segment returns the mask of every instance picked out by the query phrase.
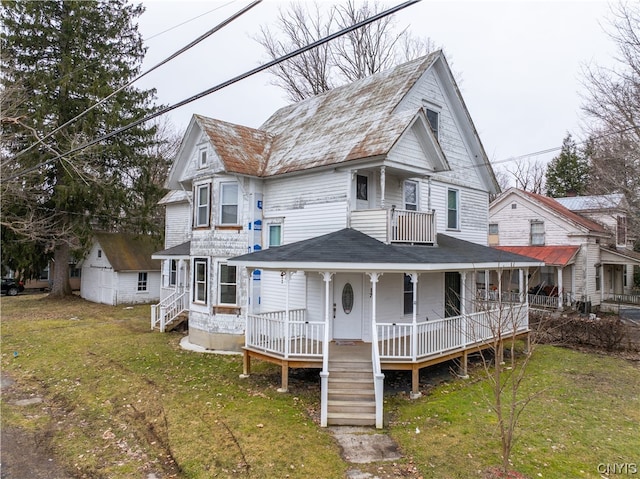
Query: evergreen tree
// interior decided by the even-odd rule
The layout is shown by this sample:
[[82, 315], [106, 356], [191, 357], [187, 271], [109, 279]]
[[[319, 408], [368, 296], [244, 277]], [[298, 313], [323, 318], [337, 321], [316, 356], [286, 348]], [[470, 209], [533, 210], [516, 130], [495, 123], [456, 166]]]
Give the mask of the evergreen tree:
[[[3, 144], [2, 224], [3, 230], [2, 244], [3, 256], [20, 254], [20, 245], [26, 245], [25, 250], [39, 249], [42, 257], [53, 257], [55, 265], [52, 296], [69, 295], [68, 264], [73, 251], [87, 246], [92, 230], [124, 230], [150, 234], [159, 230], [158, 226], [135, 214], [155, 204], [162, 193], [154, 175], [148, 172], [158, 170], [158, 156], [153, 154], [153, 145], [159, 141], [151, 124], [140, 125], [101, 143], [54, 161], [49, 160], [86, 142], [141, 118], [153, 111], [154, 91], [127, 87], [79, 119], [47, 138], [48, 133], [69, 121], [131, 80], [138, 74], [145, 49], [135, 21], [144, 7], [131, 5], [125, 0], [69, 1], [58, 0], [34, 1], [3, 1], [1, 15], [4, 28], [0, 36], [2, 56]], [[24, 95], [9, 95], [13, 91], [22, 91]], [[5, 237], [18, 238], [10, 243]], [[33, 148], [38, 139], [44, 140]]]
[[588, 161], [583, 154], [579, 151], [570, 133], [563, 140], [562, 148], [559, 155], [552, 159], [547, 168], [545, 186], [546, 184], [546, 195], [554, 198], [563, 197], [571, 195], [581, 195], [585, 193], [588, 185], [589, 171], [589, 166]]

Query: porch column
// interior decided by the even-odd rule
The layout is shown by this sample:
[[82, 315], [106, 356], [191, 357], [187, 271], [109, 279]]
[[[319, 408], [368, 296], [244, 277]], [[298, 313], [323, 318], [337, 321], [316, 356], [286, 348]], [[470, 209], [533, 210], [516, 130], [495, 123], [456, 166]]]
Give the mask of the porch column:
[[413, 288], [412, 309], [412, 328], [411, 347], [411, 351], [412, 361], [415, 362], [417, 357], [417, 300], [418, 274], [415, 272], [409, 274]]
[[503, 271], [504, 270], [500, 269], [498, 271], [498, 300], [501, 305], [502, 303], [502, 277]]
[[459, 371], [459, 375], [461, 378], [468, 379], [467, 367], [468, 361], [468, 355], [466, 350], [467, 340], [467, 311], [466, 296], [467, 298], [466, 285], [468, 272], [461, 272], [461, 292], [460, 305], [461, 323], [462, 345], [465, 349], [462, 355]]
[[524, 273], [524, 291], [525, 304], [529, 303], [528, 293], [529, 289], [529, 268], [525, 268]]
[[248, 336], [252, 333], [249, 329], [249, 317], [251, 305], [252, 289], [252, 281], [253, 269], [247, 268], [247, 281], [246, 290], [247, 294], [245, 304], [245, 346], [248, 346]]
[[526, 290], [523, 288], [525, 287], [524, 282], [524, 272], [523, 268], [519, 268], [519, 282], [518, 286], [519, 294], [519, 303], [522, 303], [521, 304], [525, 302], [524, 300], [526, 295]]
[[285, 339], [285, 358], [289, 359], [288, 358], [290, 353], [290, 280], [292, 272], [286, 270], [285, 275], [286, 290], [285, 301], [285, 329], [284, 333]]
[[563, 308], [563, 267], [559, 266], [557, 268], [557, 278], [558, 300], [558, 307], [561, 311]]
[[380, 181], [381, 195], [380, 206], [383, 210], [385, 207], [385, 196], [386, 174], [386, 167], [381, 165], [380, 170]]
[[490, 299], [489, 294], [490, 274], [490, 270], [486, 270], [484, 271], [485, 275], [484, 274], [485, 282], [485, 301], [487, 301]]
[[382, 274], [377, 272], [369, 273], [372, 286], [371, 290], [372, 306], [372, 363], [374, 379], [375, 416], [376, 429], [383, 428], [383, 405], [384, 383], [384, 375], [381, 370], [381, 362], [379, 352], [376, 315], [377, 311], [377, 285], [379, 278]]
[[328, 415], [328, 383], [329, 373], [328, 369], [329, 349], [330, 310], [330, 285], [331, 279], [334, 273], [328, 272], [321, 272], [325, 286], [325, 316], [323, 336], [323, 365], [321, 373], [320, 371], [321, 385], [321, 427], [327, 427]]

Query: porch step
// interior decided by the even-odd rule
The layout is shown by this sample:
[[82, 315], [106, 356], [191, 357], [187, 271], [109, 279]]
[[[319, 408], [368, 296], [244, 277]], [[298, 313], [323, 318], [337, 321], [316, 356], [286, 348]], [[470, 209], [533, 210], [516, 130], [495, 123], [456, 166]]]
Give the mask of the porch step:
[[370, 360], [359, 358], [350, 359], [329, 360], [327, 424], [332, 425], [342, 425], [363, 426], [374, 425], [376, 416], [375, 411], [375, 396], [372, 365]]
[[375, 425], [375, 413], [333, 413], [329, 412], [327, 415], [327, 421], [328, 425], [337, 425], [360, 426], [366, 426]]
[[182, 326], [185, 322], [188, 323], [189, 316], [189, 312], [182, 312], [175, 318], [166, 324], [165, 325], [165, 332], [169, 332], [177, 329]]

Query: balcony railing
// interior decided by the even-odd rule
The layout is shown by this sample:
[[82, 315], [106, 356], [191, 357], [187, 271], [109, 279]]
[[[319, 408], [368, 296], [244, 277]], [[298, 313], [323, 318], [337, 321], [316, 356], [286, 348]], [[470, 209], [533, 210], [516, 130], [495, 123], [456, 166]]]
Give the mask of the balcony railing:
[[436, 244], [436, 217], [435, 210], [427, 212], [395, 209], [379, 209], [359, 210], [351, 212], [351, 227], [358, 230], [383, 242], [390, 243]]

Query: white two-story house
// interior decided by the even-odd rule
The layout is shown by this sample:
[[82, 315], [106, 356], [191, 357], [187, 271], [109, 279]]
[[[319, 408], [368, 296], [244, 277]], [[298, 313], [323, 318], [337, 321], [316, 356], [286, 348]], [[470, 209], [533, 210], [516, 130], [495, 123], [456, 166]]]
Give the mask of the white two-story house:
[[[286, 390], [289, 367], [316, 367], [322, 371], [322, 424], [382, 424], [382, 370], [395, 369], [412, 371], [412, 394], [419, 394], [418, 372], [422, 367], [453, 358], [462, 358], [491, 338], [489, 304], [476, 302], [476, 271], [513, 270], [526, 291], [528, 270], [543, 265], [536, 260], [487, 247], [489, 195], [497, 192], [498, 186], [484, 150], [444, 55], [440, 51], [278, 110], [257, 130], [197, 115], [191, 120], [167, 183], [179, 198], [191, 197], [187, 239], [153, 256], [165, 260], [167, 300], [155, 308], [154, 324], [165, 325], [180, 308], [189, 311], [189, 341], [206, 348], [244, 350], [244, 374], [249, 374], [252, 357], [282, 365], [282, 390]], [[526, 297], [509, 312], [516, 319], [511, 328], [520, 334], [528, 333]], [[181, 271], [189, 271], [183, 288], [178, 286]]]
[[[493, 201], [490, 206], [490, 220], [489, 243], [500, 250], [531, 256], [545, 263], [544, 267], [534, 271], [530, 281], [532, 295], [528, 302], [543, 305], [553, 305], [559, 308], [575, 305], [591, 308], [600, 307], [607, 300], [627, 302], [630, 298], [633, 286], [633, 272], [640, 264], [640, 254], [633, 252], [627, 237], [626, 214], [626, 202], [622, 195], [580, 196], [553, 199], [545, 196], [511, 188]], [[504, 289], [517, 288], [517, 284], [509, 286], [509, 281], [503, 281]]]

